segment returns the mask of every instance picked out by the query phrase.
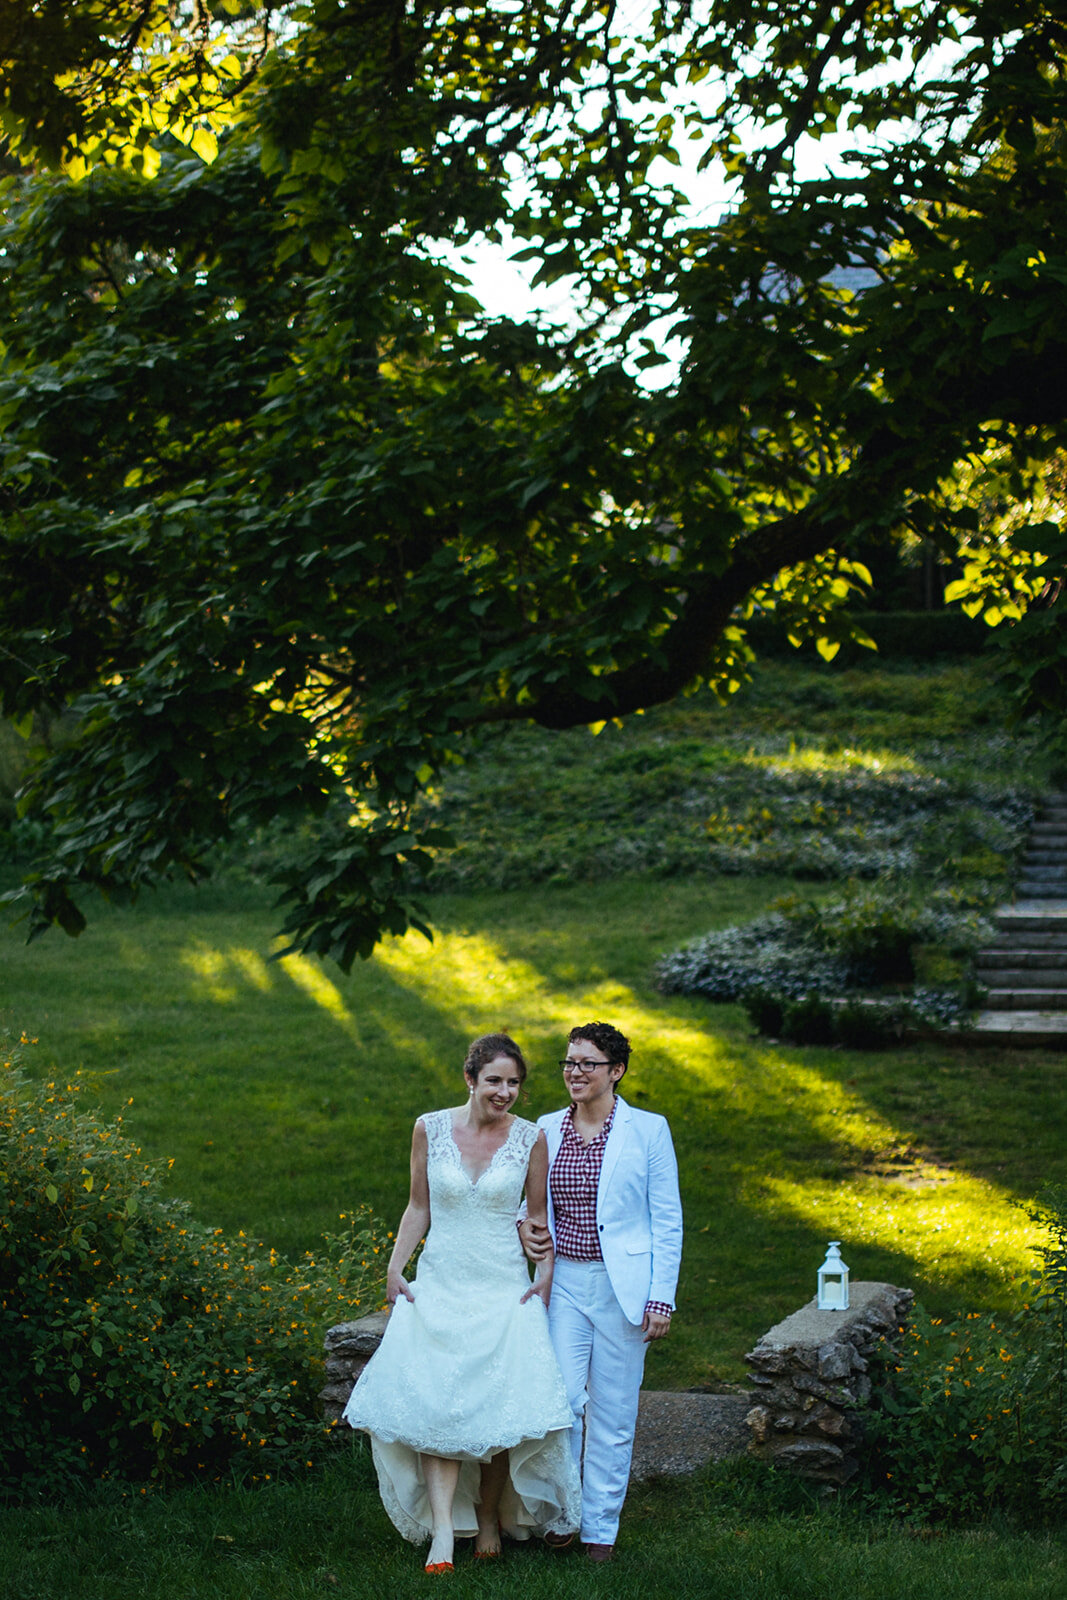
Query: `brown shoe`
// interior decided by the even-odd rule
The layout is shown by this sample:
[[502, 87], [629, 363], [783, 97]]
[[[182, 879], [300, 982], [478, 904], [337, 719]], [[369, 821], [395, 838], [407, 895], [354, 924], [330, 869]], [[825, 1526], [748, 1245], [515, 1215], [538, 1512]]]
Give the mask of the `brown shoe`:
[[557, 1552], [563, 1552], [573, 1547], [576, 1537], [574, 1532], [562, 1534], [549, 1531], [544, 1534], [543, 1539], [544, 1544], [550, 1549]]
[[590, 1561], [599, 1562], [608, 1562], [612, 1560], [614, 1555], [614, 1545], [608, 1544], [586, 1543], [585, 1548], [585, 1555]]

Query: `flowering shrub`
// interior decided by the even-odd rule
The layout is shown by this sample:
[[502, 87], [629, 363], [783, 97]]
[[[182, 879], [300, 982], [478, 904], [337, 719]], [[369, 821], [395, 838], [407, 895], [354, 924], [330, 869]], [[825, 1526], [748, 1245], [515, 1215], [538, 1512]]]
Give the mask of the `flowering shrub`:
[[144, 1163], [117, 1121], [105, 1122], [81, 1105], [78, 1083], [29, 1085], [17, 1070], [17, 1051], [4, 1051], [0, 1091], [0, 1333], [6, 1369], [0, 1404], [0, 1492], [8, 1496], [55, 1491], [81, 1478], [168, 1479], [242, 1471], [261, 1477], [303, 1462], [325, 1430], [317, 1418], [322, 1326], [380, 1304], [385, 1262], [384, 1239], [368, 1213], [342, 1216], [342, 1229], [296, 1266], [240, 1234], [233, 1240], [192, 1220], [184, 1204], [163, 1197], [160, 1170]]
[[1000, 1508], [1029, 1518], [1062, 1516], [1067, 1507], [1067, 1188], [1048, 1190], [1029, 1214], [1048, 1228], [1051, 1242], [1039, 1249], [1043, 1262], [1014, 1317], [971, 1312], [952, 1321], [931, 1318], [919, 1307], [905, 1334], [903, 1352], [887, 1363], [876, 1390], [869, 1445], [868, 1481], [893, 1511], [919, 1518], [970, 1519]]

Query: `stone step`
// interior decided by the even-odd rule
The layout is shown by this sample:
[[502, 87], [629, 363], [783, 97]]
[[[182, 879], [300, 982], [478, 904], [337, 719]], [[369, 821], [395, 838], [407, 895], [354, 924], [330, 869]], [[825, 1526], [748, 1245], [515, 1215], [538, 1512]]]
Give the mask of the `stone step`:
[[1059, 966], [1052, 969], [1009, 967], [982, 968], [979, 973], [980, 981], [999, 990], [1038, 989], [1067, 991], [1067, 968]]
[[978, 952], [975, 957], [975, 966], [984, 969], [994, 968], [1001, 969], [1014, 968], [1050, 970], [1059, 970], [1067, 974], [1067, 941], [1056, 948], [1037, 949], [1022, 947], [1001, 946], [989, 947]]
[[1008, 988], [991, 988], [985, 991], [984, 1004], [988, 1009], [1002, 1011], [1017, 1011], [1036, 1010], [1062, 1012], [1067, 1010], [1067, 989], [1045, 989], [1038, 987], [1019, 987]]
[[1050, 861], [1046, 860], [1035, 861], [1033, 857], [1026, 857], [1023, 862], [1021, 870], [1022, 879], [1028, 878], [1048, 882], [1067, 882], [1067, 864], [1063, 864], [1054, 860]]
[[1028, 850], [1022, 858], [1023, 867], [1038, 865], [1056, 865], [1067, 864], [1067, 841], [1062, 845], [1055, 848], [1043, 848], [1039, 850]]
[[1051, 1048], [1067, 1046], [1067, 1014], [1037, 1010], [1025, 1011], [984, 1010], [978, 1013], [967, 1036], [977, 1043], [1010, 1045], [1014, 1047]]
[[1067, 814], [1062, 818], [1046, 815], [1036, 820], [1030, 825], [1029, 836], [1043, 838], [1067, 834]]
[[1020, 898], [1011, 906], [998, 906], [993, 915], [993, 923], [1000, 928], [1026, 928], [1034, 933], [1056, 933], [1057, 929], [1067, 933], [1067, 895], [1058, 906], [1029, 906]]
[[1067, 932], [1067, 898], [1058, 906], [1050, 905], [1001, 907], [992, 915], [994, 924], [1000, 934], [1012, 934], [1021, 933], [1040, 937], [1042, 942], [1046, 936], [1056, 936]]
[[1067, 881], [1060, 879], [1040, 880], [1033, 878], [1027, 878], [1019, 881], [1017, 885], [1017, 892], [1021, 897], [1029, 899], [1064, 899], [1067, 888]]

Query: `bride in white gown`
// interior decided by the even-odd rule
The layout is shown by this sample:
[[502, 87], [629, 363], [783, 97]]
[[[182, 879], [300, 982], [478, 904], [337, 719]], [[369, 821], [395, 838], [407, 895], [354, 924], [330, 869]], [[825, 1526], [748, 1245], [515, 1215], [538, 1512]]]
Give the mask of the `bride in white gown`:
[[[542, 1263], [532, 1285], [515, 1224], [524, 1188], [529, 1217], [546, 1222], [548, 1159], [544, 1133], [511, 1113], [527, 1069], [519, 1047], [505, 1034], [489, 1034], [473, 1042], [463, 1068], [470, 1093], [465, 1106], [421, 1115], [414, 1127], [411, 1162], [411, 1190], [388, 1268], [387, 1297], [393, 1309], [381, 1345], [358, 1380], [343, 1415], [352, 1426], [369, 1432], [384, 1507], [401, 1534], [416, 1544], [431, 1539], [426, 1571], [451, 1571], [454, 1536], [475, 1536], [475, 1557], [494, 1557], [500, 1553], [500, 1529], [521, 1540], [534, 1532], [568, 1534], [580, 1523], [580, 1487], [570, 1445], [572, 1414], [548, 1333], [546, 1307], [551, 1288], [552, 1262]], [[430, 1228], [412, 1284], [402, 1276], [408, 1260]]]

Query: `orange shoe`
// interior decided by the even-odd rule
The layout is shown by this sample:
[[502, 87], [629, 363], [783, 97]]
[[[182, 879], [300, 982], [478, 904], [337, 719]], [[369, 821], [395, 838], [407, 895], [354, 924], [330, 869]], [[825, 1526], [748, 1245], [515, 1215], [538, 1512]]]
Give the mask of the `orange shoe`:
[[446, 1573], [451, 1573], [455, 1570], [452, 1562], [443, 1562], [427, 1563], [423, 1569], [427, 1574], [436, 1575]]

